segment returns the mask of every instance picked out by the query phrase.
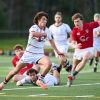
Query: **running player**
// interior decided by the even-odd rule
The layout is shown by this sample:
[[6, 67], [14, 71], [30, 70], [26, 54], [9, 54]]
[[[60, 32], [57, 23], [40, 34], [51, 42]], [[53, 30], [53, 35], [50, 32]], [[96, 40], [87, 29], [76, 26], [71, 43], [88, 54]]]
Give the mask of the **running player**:
[[99, 23], [97, 22], [84, 23], [83, 20], [83, 16], [79, 13], [77, 13], [72, 16], [72, 21], [73, 21], [75, 26], [72, 31], [72, 35], [71, 38], [72, 36], [71, 43], [72, 47], [76, 49], [75, 50], [73, 58], [73, 65], [71, 75], [68, 76], [68, 79], [67, 86], [70, 87], [72, 83], [73, 79], [75, 79], [75, 77], [84, 67], [87, 61], [94, 56], [93, 40], [93, 28], [95, 28], [99, 26], [100, 22]]
[[34, 20], [34, 24], [36, 24], [32, 26], [29, 30], [29, 37], [27, 46], [25, 51], [23, 55], [19, 61], [14, 69], [9, 72], [5, 79], [0, 85], [0, 89], [1, 91], [4, 87], [6, 83], [7, 84], [11, 78], [15, 75], [23, 68], [29, 64], [35, 63], [40, 64], [44, 66], [44, 68], [41, 73], [41, 74], [38, 78], [36, 82], [36, 84], [40, 86], [41, 88], [46, 89], [48, 88], [44, 85], [42, 79], [43, 81], [43, 79], [50, 69], [52, 65], [52, 64], [50, 60], [47, 56], [44, 55], [44, 45], [46, 37], [48, 39], [50, 43], [53, 48], [57, 52], [58, 56], [59, 54], [62, 58], [63, 54], [64, 53], [59, 52], [59, 51], [56, 47], [54, 42], [52, 38], [52, 36], [49, 30], [46, 26], [48, 17], [48, 14], [42, 11], [43, 12], [39, 12], [35, 15]]
[[59, 69], [59, 73], [62, 67], [66, 69], [65, 70], [69, 72], [70, 71], [71, 71], [72, 66], [67, 59], [68, 45], [68, 39], [70, 38], [71, 30], [70, 26], [69, 25], [62, 22], [62, 13], [60, 12], [56, 12], [55, 17], [54, 15], [54, 19], [55, 23], [50, 26], [49, 29], [51, 32], [53, 36], [54, 40], [55, 43], [57, 48], [58, 48], [60, 52], [63, 52], [65, 56], [63, 57], [65, 58], [59, 58], [58, 54], [55, 52], [55, 55], [58, 59], [60, 63]]

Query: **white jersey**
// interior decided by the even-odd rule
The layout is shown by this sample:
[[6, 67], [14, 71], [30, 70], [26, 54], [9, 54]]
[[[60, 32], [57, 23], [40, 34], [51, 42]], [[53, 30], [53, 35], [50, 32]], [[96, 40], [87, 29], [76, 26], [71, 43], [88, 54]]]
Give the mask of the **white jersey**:
[[53, 86], [58, 84], [58, 82], [57, 78], [52, 75], [48, 73], [48, 75], [47, 73], [45, 77], [44, 78], [44, 82], [46, 86]]
[[25, 51], [23, 55], [20, 60], [21, 62], [30, 64], [34, 63], [38, 63], [36, 62], [44, 56], [44, 47], [45, 39], [44, 38], [33, 37], [33, 34], [32, 36], [33, 32], [41, 32], [39, 33], [45, 32], [47, 34], [47, 38], [46, 39], [51, 40], [52, 39], [52, 35], [48, 28], [46, 26], [45, 30], [40, 29], [37, 25], [33, 25], [29, 30], [29, 37], [27, 46]]
[[32, 32], [42, 32], [40, 33], [44, 32], [43, 33], [45, 32], [47, 34], [47, 38], [45, 39], [51, 40], [52, 39], [52, 35], [47, 27], [46, 26], [45, 30], [40, 29], [38, 26], [39, 25], [33, 25], [29, 30], [29, 35], [28, 44], [26, 48], [26, 51], [33, 53], [33, 54], [38, 53], [44, 53], [44, 46], [45, 40], [43, 37], [41, 41], [38, 41], [37, 38], [32, 36]]
[[[46, 75], [43, 80], [45, 85], [48, 86], [53, 86], [58, 84], [58, 82], [57, 77], [56, 79], [53, 75], [49, 74], [46, 74]], [[23, 78], [23, 79], [18, 81], [17, 84], [20, 83], [19, 85], [32, 84], [36, 84], [32, 82], [30, 78], [31, 77], [27, 75], [27, 76]]]
[[72, 32], [71, 31], [71, 29], [68, 24], [64, 24], [64, 22], [62, 25], [58, 26], [58, 27], [54, 25], [54, 24], [49, 27], [49, 29], [53, 35], [53, 36], [56, 46], [64, 45], [68, 45], [67, 42], [68, 42], [67, 39], [68, 33]]
[[97, 36], [96, 33], [99, 32], [100, 32], [100, 26], [98, 27], [93, 29], [93, 40], [94, 38], [93, 43], [93, 47], [99, 51], [100, 51], [100, 36]]

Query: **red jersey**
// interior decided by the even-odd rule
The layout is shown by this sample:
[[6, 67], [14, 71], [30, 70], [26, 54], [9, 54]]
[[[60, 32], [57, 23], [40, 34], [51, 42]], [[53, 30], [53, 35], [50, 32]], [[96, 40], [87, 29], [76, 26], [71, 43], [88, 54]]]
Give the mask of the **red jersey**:
[[81, 43], [82, 44], [82, 48], [80, 49], [84, 49], [89, 47], [93, 47], [93, 28], [95, 28], [99, 26], [100, 25], [96, 22], [91, 22], [89, 23], [83, 23], [83, 30], [81, 30], [75, 27], [73, 28], [71, 36], [73, 38], [71, 39], [78, 42], [76, 43]]
[[[19, 72], [19, 74], [23, 75], [28, 69], [32, 68], [33, 64], [29, 64], [24, 68], [22, 68]], [[20, 59], [16, 56], [14, 56], [12, 60], [13, 67], [16, 67], [16, 65], [19, 60]]]

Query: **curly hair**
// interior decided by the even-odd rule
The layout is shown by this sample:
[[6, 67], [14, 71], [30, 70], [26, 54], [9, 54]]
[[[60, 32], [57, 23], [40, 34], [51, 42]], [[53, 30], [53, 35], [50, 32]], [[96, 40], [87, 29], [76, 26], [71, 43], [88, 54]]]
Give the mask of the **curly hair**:
[[33, 20], [33, 23], [38, 24], [38, 20], [39, 20], [43, 17], [41, 16], [45, 16], [48, 20], [48, 14], [46, 12], [42, 11], [40, 12], [38, 12], [35, 16]]

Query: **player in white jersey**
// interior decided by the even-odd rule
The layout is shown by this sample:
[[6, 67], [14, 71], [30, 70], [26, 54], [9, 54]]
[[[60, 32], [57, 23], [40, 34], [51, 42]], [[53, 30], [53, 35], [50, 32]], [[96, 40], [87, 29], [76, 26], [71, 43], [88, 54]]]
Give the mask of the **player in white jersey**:
[[93, 45], [95, 49], [95, 58], [94, 67], [93, 65], [94, 69], [94, 72], [97, 72], [97, 66], [99, 61], [100, 51], [100, 26], [98, 27], [93, 30], [94, 40]]
[[55, 43], [57, 48], [59, 49], [59, 51], [64, 53], [65, 57], [61, 59], [59, 57], [55, 51], [55, 54], [56, 56], [60, 62], [60, 68], [59, 66], [60, 70], [59, 68], [60, 71], [63, 66], [66, 70], [67, 71], [69, 72], [71, 69], [72, 65], [68, 63], [70, 62], [67, 60], [68, 45], [68, 38], [69, 38], [71, 33], [71, 29], [69, 25], [62, 22], [62, 13], [60, 12], [56, 12], [55, 16], [54, 17], [55, 23], [50, 26], [49, 29], [52, 33], [54, 40]]
[[60, 53], [58, 49], [56, 47], [54, 42], [52, 38], [52, 36], [49, 30], [46, 26], [48, 17], [48, 14], [42, 11], [43, 12], [39, 12], [35, 15], [34, 20], [34, 24], [36, 24], [32, 26], [29, 30], [29, 37], [27, 46], [25, 51], [23, 55], [19, 61], [14, 69], [9, 72], [5, 79], [0, 85], [0, 89], [1, 91], [4, 87], [6, 83], [7, 84], [9, 80], [23, 68], [28, 64], [35, 63], [36, 63], [40, 64], [44, 66], [44, 69], [42, 71], [40, 76], [36, 82], [38, 86], [39, 85], [41, 88], [45, 89], [47, 88], [43, 83], [42, 81], [44, 77], [48, 72], [50, 69], [52, 64], [50, 60], [47, 56], [44, 55], [44, 43], [46, 38], [48, 39], [50, 43], [53, 48], [57, 53], [58, 55], [63, 56], [63, 53]]
[[[37, 67], [34, 66], [33, 68], [28, 70], [27, 72], [27, 76], [20, 80], [15, 84], [18, 86], [22, 86], [28, 84], [36, 85], [36, 81], [38, 77], [37, 71], [38, 73], [40, 69], [40, 66], [35, 66]], [[52, 73], [51, 75], [50, 73], [46, 74], [46, 75], [43, 80], [45, 85], [49, 87], [49, 86], [53, 86], [58, 85], [60, 84], [59, 75], [60, 74], [57, 70], [58, 65], [55, 65], [53, 64], [52, 68], [51, 68], [53, 72]], [[58, 73], [58, 74], [57, 75], [57, 73]]]
[[[93, 47], [95, 48], [95, 52], [94, 63], [93, 62], [93, 59], [91, 59], [91, 63], [90, 63], [92, 66], [92, 62], [93, 64], [93, 71], [96, 72], [97, 72], [97, 66], [99, 61], [100, 51], [100, 26], [98, 27], [93, 29], [93, 40], [94, 38], [93, 43]], [[94, 21], [100, 21], [100, 14], [99, 13], [95, 13], [94, 16]]]

